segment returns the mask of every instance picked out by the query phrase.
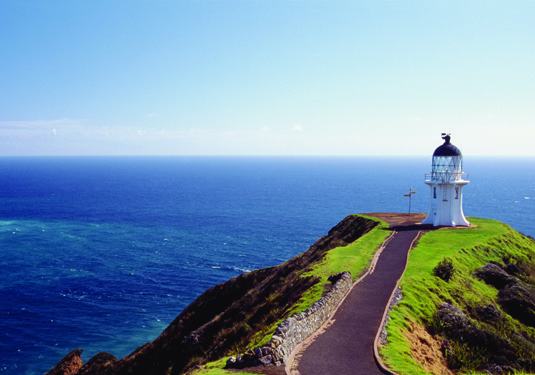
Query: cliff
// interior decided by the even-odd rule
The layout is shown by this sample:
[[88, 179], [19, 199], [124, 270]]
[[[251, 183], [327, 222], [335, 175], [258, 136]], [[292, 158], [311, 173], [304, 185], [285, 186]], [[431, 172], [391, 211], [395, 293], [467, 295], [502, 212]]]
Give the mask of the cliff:
[[74, 359], [78, 366], [71, 366], [68, 373], [63, 370], [66, 366], [56, 366], [47, 374], [106, 375], [138, 374], [171, 375], [182, 374], [197, 364], [214, 361], [229, 355], [243, 352], [254, 343], [260, 343], [270, 337], [278, 324], [291, 315], [309, 307], [314, 301], [306, 301], [305, 295], [316, 287], [328, 291], [330, 283], [326, 282], [327, 277], [315, 276], [311, 271], [323, 261], [330, 250], [352, 244], [381, 223], [377, 220], [356, 215], [350, 215], [343, 220], [303, 253], [278, 266], [261, 269], [238, 276], [207, 290], [180, 313], [164, 332], [152, 342], [142, 346], [126, 357], [118, 359], [107, 353], [99, 353], [81, 367], [81, 351], [77, 349], [69, 354], [63, 362]]
[[[411, 252], [380, 346], [380, 354], [384, 363], [399, 375], [474, 373], [479, 374], [535, 374], [535, 241], [504, 224], [493, 220], [470, 218], [472, 226], [468, 228], [428, 228]], [[276, 364], [295, 345], [293, 335], [312, 329], [306, 319], [319, 307], [320, 315], [328, 315], [321, 306], [334, 306], [351, 283], [369, 266], [372, 256], [389, 233], [384, 222], [368, 217], [352, 215], [347, 217], [302, 254], [280, 265], [247, 273], [209, 289], [187, 307], [156, 340], [142, 346], [126, 357], [118, 359], [107, 353], [99, 353], [82, 366], [80, 349], [73, 350], [48, 374], [100, 374], [182, 374], [200, 365], [234, 356], [227, 363], [245, 366], [265, 361]], [[380, 214], [376, 216], [393, 224], [403, 224], [404, 215]], [[281, 354], [272, 348], [278, 347], [283, 336], [292, 338]], [[346, 275], [332, 276], [346, 270], [351, 271], [352, 279]], [[286, 330], [305, 324], [290, 335]]]

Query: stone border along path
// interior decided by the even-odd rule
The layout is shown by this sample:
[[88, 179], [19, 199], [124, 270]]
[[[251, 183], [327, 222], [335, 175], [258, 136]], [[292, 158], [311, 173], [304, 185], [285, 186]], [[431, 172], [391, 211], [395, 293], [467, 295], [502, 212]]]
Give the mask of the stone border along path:
[[292, 316], [279, 324], [271, 339], [262, 347], [251, 349], [244, 353], [228, 359], [226, 363], [226, 368], [249, 368], [259, 366], [280, 366], [285, 365], [284, 371], [276, 371], [276, 373], [286, 373], [288, 364], [293, 362], [294, 354], [299, 351], [305, 341], [312, 336], [316, 337], [330, 320], [350, 291], [369, 274], [373, 271], [382, 251], [395, 233], [394, 231], [381, 245], [375, 254], [368, 269], [357, 282], [353, 283], [350, 272], [346, 271], [328, 278], [333, 278], [333, 285], [330, 291], [308, 309]]
[[331, 276], [333, 284], [330, 291], [326, 295], [316, 302], [309, 308], [288, 318], [279, 324], [271, 338], [264, 346], [255, 348], [235, 357], [230, 357], [226, 363], [226, 368], [238, 368], [251, 367], [260, 365], [267, 366], [280, 366], [286, 364], [295, 348], [308, 337], [316, 332], [329, 319], [345, 297], [353, 287], [353, 283], [350, 272], [345, 272]]
[[353, 287], [344, 299], [332, 317], [326, 322], [322, 328], [299, 345], [287, 361], [285, 370], [288, 375], [325, 375], [329, 374], [344, 375], [362, 374], [366, 375], [381, 374], [395, 374], [386, 368], [381, 361], [377, 349], [378, 338], [393, 295], [406, 267], [409, 252], [424, 226], [398, 226], [375, 257], [370, 269]]

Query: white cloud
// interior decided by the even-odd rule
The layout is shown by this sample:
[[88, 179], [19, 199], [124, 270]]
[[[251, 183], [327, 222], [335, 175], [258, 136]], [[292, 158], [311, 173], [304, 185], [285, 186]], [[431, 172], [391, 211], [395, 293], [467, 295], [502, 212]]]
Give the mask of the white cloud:
[[[471, 127], [466, 126], [467, 121], [447, 119], [426, 122], [421, 126], [411, 125], [405, 117], [395, 129], [388, 129], [383, 125], [356, 124], [354, 129], [348, 128], [343, 131], [304, 131], [300, 124], [280, 129], [260, 125], [251, 130], [243, 129], [188, 128], [176, 127], [172, 128], [129, 126], [105, 126], [92, 124], [88, 119], [66, 119], [23, 121], [0, 121], [0, 154], [5, 155], [430, 155], [441, 142], [440, 133], [445, 130], [452, 133], [453, 143], [467, 155], [493, 155], [497, 150], [503, 155], [533, 155], [531, 142], [535, 135], [531, 122], [526, 120], [512, 129], [502, 124], [471, 120]], [[366, 133], [361, 131], [363, 126], [368, 126]]]
[[64, 119], [48, 120], [11, 121], [0, 121], [0, 137], [41, 137], [43, 136], [58, 135], [59, 130], [64, 131], [70, 129], [76, 132], [80, 130], [83, 124], [87, 120], [78, 120], [63, 118]]

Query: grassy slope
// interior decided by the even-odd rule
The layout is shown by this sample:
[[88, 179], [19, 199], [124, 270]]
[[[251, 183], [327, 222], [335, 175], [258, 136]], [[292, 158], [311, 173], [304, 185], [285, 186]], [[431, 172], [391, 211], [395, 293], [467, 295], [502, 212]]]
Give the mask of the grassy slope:
[[349, 270], [354, 275], [359, 275], [367, 267], [375, 252], [389, 232], [384, 229], [387, 225], [379, 220], [358, 215], [349, 215], [303, 253], [278, 266], [261, 269], [240, 275], [207, 290], [179, 314], [157, 339], [140, 347], [129, 355], [119, 360], [112, 359], [111, 355], [95, 356], [79, 371], [77, 375], [118, 375], [135, 374], [180, 375], [193, 366], [213, 362], [209, 367], [219, 367], [212, 375], [222, 374], [225, 356], [242, 353], [248, 348], [254, 347], [269, 339], [278, 324], [289, 316], [310, 307], [321, 295], [329, 283], [327, 276]]
[[[329, 276], [345, 271], [349, 271], [355, 281], [368, 269], [375, 254], [380, 246], [391, 233], [388, 229], [388, 224], [378, 219], [361, 215], [350, 215], [352, 216], [366, 219], [378, 223], [373, 229], [349, 244], [343, 243], [339, 246], [333, 248], [326, 252], [322, 260], [313, 264], [307, 271], [303, 273], [300, 277], [313, 279], [319, 281], [303, 293], [303, 294], [291, 307], [284, 315], [284, 319], [281, 319], [273, 324], [267, 329], [255, 336], [248, 347], [253, 348], [261, 345], [268, 341], [278, 325], [287, 317], [303, 311], [311, 307], [313, 303], [320, 299], [326, 288], [330, 283], [328, 280]], [[335, 226], [329, 233], [330, 236], [335, 232], [338, 226]], [[320, 242], [321, 244], [321, 238], [314, 246]]]
[[[305, 310], [321, 297], [325, 287], [329, 284], [328, 277], [335, 274], [346, 271], [350, 271], [355, 281], [369, 268], [374, 255], [380, 246], [391, 233], [388, 229], [388, 224], [379, 220], [379, 225], [353, 242], [346, 246], [339, 246], [329, 250], [324, 258], [321, 262], [316, 263], [312, 269], [302, 275], [302, 277], [310, 277], [315, 279], [319, 279], [319, 282], [311, 287], [292, 307], [290, 311], [285, 316], [294, 314]], [[235, 372], [226, 371], [221, 368], [225, 365], [224, 361], [219, 360], [208, 364], [205, 369], [192, 372], [196, 375], [214, 375], [235, 374]], [[254, 347], [270, 339], [273, 332], [280, 321], [272, 325], [267, 331], [259, 333], [248, 347]], [[371, 218], [358, 215], [377, 222], [377, 218]], [[245, 372], [239, 374], [248, 375]]]
[[[356, 281], [368, 267], [377, 249], [389, 234], [386, 223], [356, 215], [350, 215], [315, 243], [309, 250], [279, 266], [255, 271], [239, 276], [208, 290], [185, 310], [158, 339], [121, 360], [90, 368], [87, 375], [117, 375], [130, 373], [179, 374], [193, 364], [212, 361], [195, 375], [222, 375], [230, 373], [222, 369], [227, 355], [236, 354], [250, 347], [254, 347], [269, 339], [277, 324], [290, 315], [304, 310], [321, 297], [328, 283], [328, 276], [349, 270]], [[401, 284], [404, 296], [403, 300], [391, 314], [391, 321], [388, 328], [389, 345], [381, 351], [386, 363], [400, 374], [426, 374], [412, 358], [410, 347], [403, 333], [410, 328], [409, 320], [424, 327], [431, 324], [433, 315], [442, 301], [454, 304], [466, 312], [474, 311], [474, 307], [495, 303], [498, 290], [471, 276], [474, 271], [490, 261], [530, 264], [535, 269], [535, 242], [514, 231], [506, 225], [492, 220], [472, 219], [473, 228], [442, 229], [425, 234], [411, 252], [408, 266]], [[432, 275], [433, 268], [445, 257], [452, 260], [457, 271], [448, 283]], [[504, 313], [503, 331], [523, 332], [530, 337], [535, 337], [535, 329], [526, 327]], [[188, 334], [194, 330], [199, 333], [198, 339], [188, 339]]]
[[[412, 359], [410, 345], [403, 333], [411, 329], [409, 321], [428, 327], [432, 321], [432, 317], [441, 303], [446, 302], [458, 307], [469, 315], [474, 307], [492, 304], [496, 304], [497, 290], [472, 276], [475, 270], [490, 262], [497, 262], [503, 264], [505, 260], [512, 263], [532, 264], [535, 253], [535, 242], [513, 230], [505, 224], [496, 221], [470, 218], [474, 227], [453, 229], [445, 228], [424, 234], [416, 248], [411, 251], [407, 268], [400, 284], [403, 292], [403, 300], [391, 313], [391, 318], [388, 328], [388, 345], [380, 351], [386, 364], [400, 374], [428, 374], [421, 366]], [[451, 259], [455, 267], [455, 274], [448, 283], [433, 275], [433, 268], [446, 257]], [[531, 337], [535, 337], [535, 330], [521, 324], [503, 312], [504, 318], [504, 325], [519, 332], [524, 332]], [[479, 328], [491, 330], [497, 330], [478, 321]], [[466, 363], [468, 369], [472, 364]]]
[[[380, 224], [374, 229], [347, 246], [339, 246], [329, 251], [326, 255], [323, 261], [315, 265], [313, 269], [303, 275], [321, 279], [319, 283], [310, 288], [294, 306], [291, 314], [303, 311], [310, 307], [314, 302], [320, 299], [325, 286], [329, 284], [328, 277], [335, 274], [346, 271], [350, 271], [354, 281], [358, 280], [361, 275], [368, 269], [375, 254], [379, 247], [392, 232], [387, 229], [389, 225], [384, 222], [380, 221]], [[365, 217], [375, 221], [378, 219]]]

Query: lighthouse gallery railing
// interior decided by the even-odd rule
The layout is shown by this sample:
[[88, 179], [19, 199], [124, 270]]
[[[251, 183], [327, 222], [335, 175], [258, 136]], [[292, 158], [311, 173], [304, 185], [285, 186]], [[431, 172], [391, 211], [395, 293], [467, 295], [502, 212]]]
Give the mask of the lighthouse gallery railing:
[[438, 172], [433, 172], [425, 174], [425, 182], [439, 182], [446, 183], [444, 182], [465, 181], [469, 181], [469, 175], [464, 172], [440, 171], [436, 171]]

